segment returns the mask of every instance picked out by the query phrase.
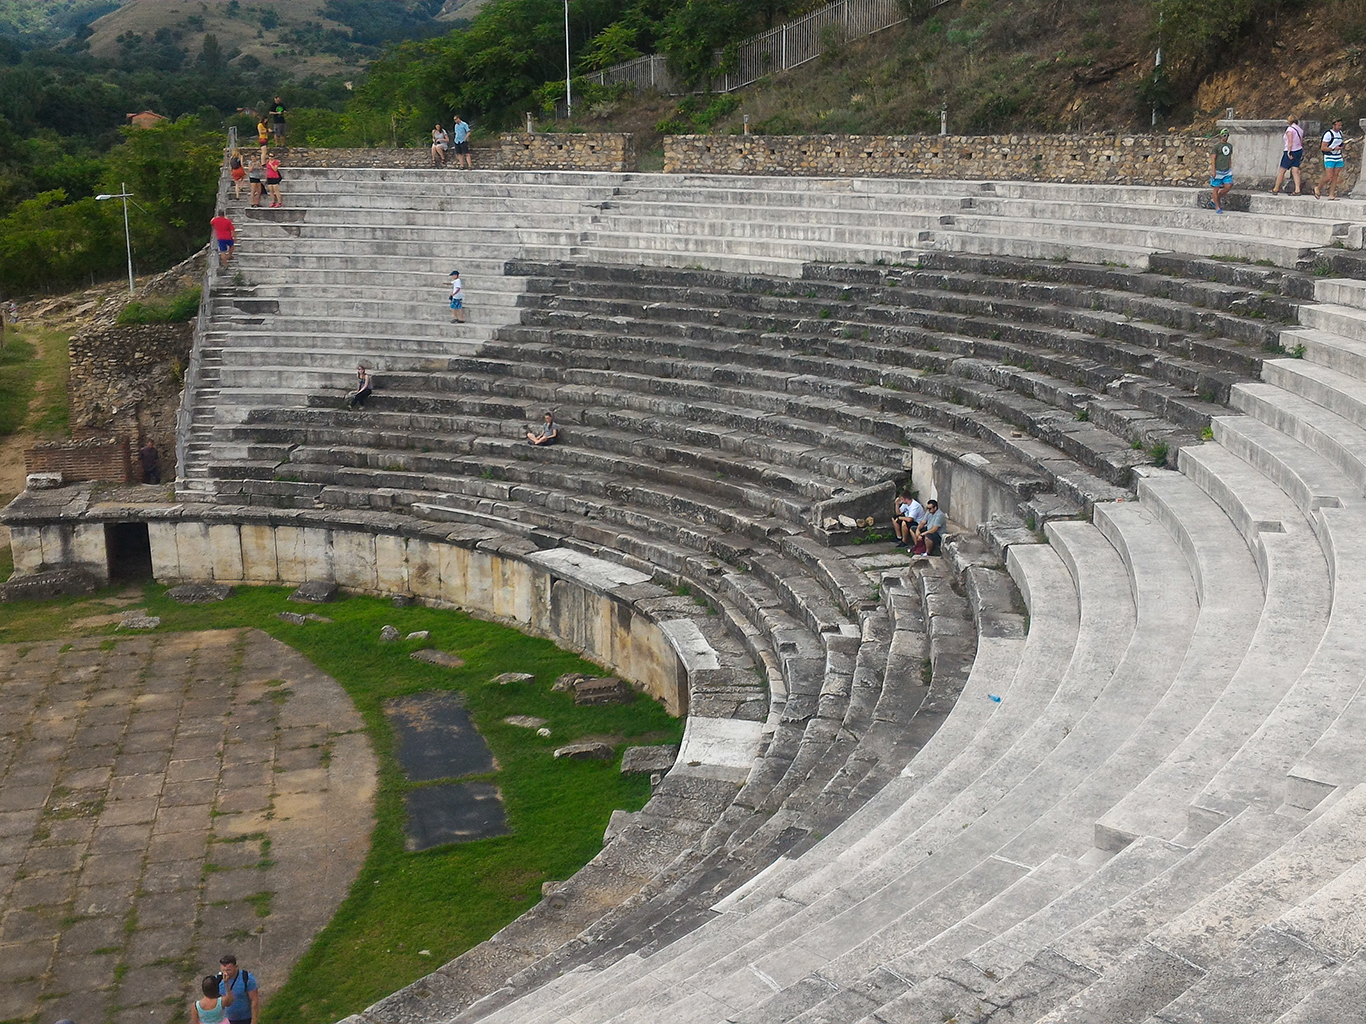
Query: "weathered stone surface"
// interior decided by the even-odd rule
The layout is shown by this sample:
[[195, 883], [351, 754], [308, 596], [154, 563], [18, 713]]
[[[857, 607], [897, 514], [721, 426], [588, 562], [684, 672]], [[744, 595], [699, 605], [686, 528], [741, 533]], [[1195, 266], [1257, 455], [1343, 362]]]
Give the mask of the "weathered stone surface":
[[1208, 140], [1191, 135], [1108, 134], [1060, 135], [1028, 134], [977, 136], [908, 135], [904, 136], [811, 135], [807, 136], [665, 136], [664, 169], [668, 173], [899, 177], [1144, 184], [1170, 186], [1203, 184], [1208, 166]]
[[308, 617], [300, 613], [284, 611], [277, 614], [277, 618], [282, 621], [297, 625], [304, 625], [308, 621]]
[[405, 638], [408, 640], [427, 639], [429, 636], [429, 631], [425, 630], [409, 632]]
[[96, 582], [89, 574], [77, 569], [58, 569], [15, 578], [0, 586], [0, 601], [7, 602], [21, 600], [45, 600], [59, 596], [92, 594], [97, 588]]
[[621, 769], [622, 773], [651, 773], [668, 771], [673, 765], [678, 755], [678, 747], [673, 745], [644, 746], [628, 747], [623, 754]]
[[41, 490], [54, 489], [63, 486], [65, 480], [62, 472], [36, 472], [27, 474], [25, 486], [30, 490]]
[[501, 685], [505, 685], [510, 683], [530, 681], [534, 679], [534, 674], [517, 672], [506, 672], [493, 677], [491, 681]]
[[585, 674], [579, 673], [565, 673], [556, 679], [551, 688], [552, 692], [572, 692], [576, 683], [583, 679], [588, 678]]
[[630, 812], [617, 809], [612, 811], [608, 824], [605, 829], [603, 839], [604, 844], [609, 843], [623, 831], [639, 821], [641, 816], [640, 812]]
[[411, 653], [409, 657], [413, 660], [452, 669], [463, 667], [465, 663], [463, 659], [447, 652], [428, 648]]
[[588, 706], [631, 703], [635, 694], [627, 683], [614, 677], [587, 677], [579, 679], [574, 685], [575, 705]]
[[524, 728], [538, 729], [546, 723], [545, 719], [534, 716], [522, 715], [514, 715], [503, 718], [505, 723]]
[[399, 640], [401, 636], [400, 632], [396, 628], [391, 625], [384, 625], [380, 632], [380, 641], [393, 642]]
[[326, 603], [335, 599], [338, 589], [335, 583], [325, 580], [311, 580], [301, 585], [289, 596], [288, 600], [305, 603]]
[[568, 744], [558, 748], [554, 752], [554, 757], [558, 759], [565, 758], [577, 760], [611, 760], [614, 755], [613, 748], [606, 743], [595, 741], [585, 741]]
[[392, 607], [401, 608], [412, 606], [415, 602], [413, 595], [402, 594], [398, 594], [391, 598]]
[[130, 630], [149, 630], [157, 628], [161, 623], [161, 618], [154, 616], [149, 616], [141, 611], [132, 611], [125, 614], [119, 628]]
[[233, 587], [224, 584], [204, 583], [189, 583], [176, 586], [167, 591], [167, 597], [180, 604], [203, 604], [223, 601], [233, 595]]

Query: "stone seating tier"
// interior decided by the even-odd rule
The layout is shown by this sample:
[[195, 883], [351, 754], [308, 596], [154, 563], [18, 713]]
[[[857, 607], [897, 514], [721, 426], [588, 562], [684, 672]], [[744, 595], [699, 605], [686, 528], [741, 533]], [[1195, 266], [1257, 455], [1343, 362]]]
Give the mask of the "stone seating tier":
[[[418, 519], [477, 522], [634, 566], [701, 599], [769, 681], [768, 744], [751, 772], [686, 829], [688, 846], [633, 880], [633, 896], [477, 987], [458, 964], [365, 1012], [364, 1021], [850, 1021], [1291, 1018], [1333, 1003], [1357, 952], [1333, 917], [1355, 891], [1360, 791], [1359, 623], [1366, 576], [1358, 567], [1366, 294], [1354, 254], [1363, 206], [1249, 198], [1253, 216], [1214, 217], [1186, 191], [1010, 184], [576, 176], [469, 178], [469, 254], [493, 261], [482, 232], [521, 232], [484, 323], [429, 330], [446, 312], [403, 274], [439, 274], [461, 246], [432, 241], [433, 219], [454, 218], [455, 183], [425, 184], [422, 173], [300, 172], [292, 221], [246, 220], [239, 286], [214, 342], [211, 414], [202, 418], [187, 490], [218, 501], [402, 509]], [[1029, 608], [1029, 635], [966, 537], [951, 550], [966, 586], [954, 592], [939, 561], [916, 573], [818, 543], [817, 509], [898, 477], [927, 457], [961, 461], [1010, 497], [1012, 515], [984, 521]], [[349, 360], [378, 357], [382, 387], [363, 415], [337, 410]], [[566, 445], [535, 452], [517, 442], [523, 424], [550, 405], [566, 424]], [[345, 274], [334, 313], [285, 280], [292, 258], [310, 283]], [[369, 315], [391, 326], [365, 337], [345, 322]], [[1021, 260], [1090, 253], [1097, 266]], [[1274, 983], [1290, 961], [1304, 968], [1291, 983]], [[377, 250], [366, 269], [347, 250]]]

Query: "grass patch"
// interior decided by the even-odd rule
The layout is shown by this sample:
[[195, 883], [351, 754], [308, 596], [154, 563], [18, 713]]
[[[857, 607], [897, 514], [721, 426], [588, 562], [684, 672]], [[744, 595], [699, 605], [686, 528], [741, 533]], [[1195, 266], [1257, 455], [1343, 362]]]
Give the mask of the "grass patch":
[[66, 331], [47, 329], [35, 324], [22, 323], [6, 331], [4, 347], [0, 349], [0, 435], [11, 434], [24, 427], [42, 434], [66, 434], [69, 422], [67, 384], [69, 369], [69, 335]]
[[165, 301], [153, 301], [149, 302], [129, 301], [118, 314], [117, 323], [121, 325], [185, 322], [195, 318], [198, 314], [201, 297], [201, 288], [193, 287], [180, 292]]
[[[603, 670], [545, 641], [455, 612], [417, 607], [398, 609], [382, 599], [348, 597], [326, 607], [331, 622], [295, 626], [275, 619], [286, 607], [286, 588], [243, 587], [229, 600], [216, 605], [180, 606], [164, 597], [165, 587], [147, 587], [148, 614], [162, 616], [162, 630], [258, 627], [297, 649], [345, 688], [362, 716], [381, 765], [370, 854], [348, 896], [263, 1013], [263, 1022], [343, 1018], [481, 942], [540, 900], [541, 882], [567, 878], [600, 850], [602, 833], [613, 808], [639, 809], [650, 796], [647, 778], [621, 776], [618, 762], [554, 761], [553, 748], [590, 735], [621, 746], [633, 742], [679, 742], [683, 725], [643, 693], [631, 705], [576, 708], [571, 694], [550, 693], [551, 682], [566, 671], [601, 674]], [[502, 790], [512, 835], [414, 853], [405, 850], [403, 797], [412, 786], [401, 774], [382, 705], [390, 698], [438, 690], [458, 690], [501, 768], [493, 778]], [[459, 653], [467, 665], [454, 671], [410, 660], [410, 652], [429, 645]], [[429, 629], [430, 641], [378, 642], [379, 629], [389, 623], [404, 633]], [[546, 718], [551, 737], [504, 723], [514, 713]], [[489, 681], [504, 670], [535, 673], [534, 682], [499, 685]], [[272, 909], [264, 893], [253, 906], [264, 918]], [[78, 602], [61, 610], [72, 617], [82, 612]], [[0, 606], [0, 623], [8, 617], [17, 606]]]

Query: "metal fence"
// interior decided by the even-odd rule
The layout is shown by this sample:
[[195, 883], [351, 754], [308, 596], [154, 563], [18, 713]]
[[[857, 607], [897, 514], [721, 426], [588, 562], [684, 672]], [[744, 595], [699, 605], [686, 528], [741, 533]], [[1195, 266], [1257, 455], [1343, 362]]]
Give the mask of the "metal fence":
[[907, 21], [912, 10], [918, 15], [941, 6], [951, 0], [836, 0], [815, 11], [741, 42], [729, 57], [720, 50], [714, 56], [715, 73], [705, 90], [702, 86], [686, 87], [668, 68], [666, 58], [659, 55], [644, 56], [583, 77], [588, 81], [603, 85], [628, 84], [637, 89], [652, 89], [671, 95], [705, 91], [730, 92], [748, 86], [769, 74], [796, 68], [820, 56], [829, 47], [867, 36]]

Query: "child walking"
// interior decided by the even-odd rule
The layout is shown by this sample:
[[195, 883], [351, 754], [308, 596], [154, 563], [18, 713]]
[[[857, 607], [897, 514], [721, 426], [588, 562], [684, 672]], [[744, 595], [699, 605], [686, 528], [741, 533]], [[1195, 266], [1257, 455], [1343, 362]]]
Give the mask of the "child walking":
[[453, 322], [462, 323], [466, 322], [466, 315], [463, 306], [463, 287], [458, 270], [453, 270], [449, 276], [451, 284], [451, 293], [449, 302], [453, 317]]

